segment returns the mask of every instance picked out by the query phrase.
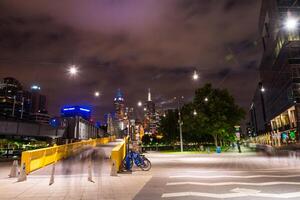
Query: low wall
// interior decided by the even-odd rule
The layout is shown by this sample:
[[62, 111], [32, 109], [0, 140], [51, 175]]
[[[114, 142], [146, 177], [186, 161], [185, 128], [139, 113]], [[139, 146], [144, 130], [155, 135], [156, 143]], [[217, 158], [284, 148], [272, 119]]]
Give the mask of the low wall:
[[91, 139], [73, 143], [62, 145], [55, 145], [52, 147], [45, 148], [34, 150], [26, 151], [22, 152], [21, 160], [21, 164], [25, 164], [26, 168], [26, 173], [28, 174], [33, 171], [44, 167], [52, 163], [54, 163], [61, 159], [66, 158], [76, 153], [77, 153], [85, 148], [92, 147], [94, 147], [98, 145], [105, 144], [112, 141], [115, 141], [115, 136], [111, 136], [111, 137], [100, 138], [96, 139]]
[[123, 139], [125, 140], [123, 141], [115, 147], [112, 150], [111, 155], [111, 159], [113, 162], [114, 160], [117, 168], [118, 173], [119, 172], [121, 168], [122, 162], [126, 155], [126, 148], [128, 141], [128, 137]]

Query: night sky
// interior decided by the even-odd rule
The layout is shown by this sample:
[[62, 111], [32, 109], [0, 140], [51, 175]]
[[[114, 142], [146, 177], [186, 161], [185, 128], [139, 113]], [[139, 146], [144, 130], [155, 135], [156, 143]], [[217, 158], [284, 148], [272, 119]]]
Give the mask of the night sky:
[[[95, 118], [102, 118], [105, 113], [113, 110], [113, 98], [118, 87], [124, 92], [127, 105], [136, 107], [137, 100], [146, 100], [148, 88], [151, 88], [153, 100], [165, 108], [171, 106], [167, 103], [174, 96], [185, 96], [186, 101], [191, 99], [196, 88], [210, 81], [216, 87], [226, 87], [234, 96], [238, 104], [248, 110], [258, 79], [258, 67], [261, 51], [259, 43], [258, 22], [261, 1], [254, 0], [119, 0], [1, 0], [0, 5], [0, 78], [11, 76], [22, 82], [25, 88], [29, 88], [33, 84], [39, 84], [48, 98], [48, 109], [51, 114], [58, 114], [61, 106], [65, 104], [89, 104], [94, 106], [95, 111]], [[77, 77], [71, 78], [67, 73], [67, 66], [75, 63], [79, 68], [80, 72]], [[195, 68], [200, 74], [199, 82], [193, 82], [191, 78]], [[94, 90], [102, 91], [101, 97], [96, 99], [93, 95]]]

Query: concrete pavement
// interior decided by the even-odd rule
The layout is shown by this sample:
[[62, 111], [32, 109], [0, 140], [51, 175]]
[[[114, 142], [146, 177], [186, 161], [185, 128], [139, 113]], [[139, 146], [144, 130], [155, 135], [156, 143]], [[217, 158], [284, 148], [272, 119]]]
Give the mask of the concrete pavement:
[[[111, 163], [109, 159], [111, 150], [118, 143], [112, 143], [87, 150], [71, 158], [58, 162], [55, 167], [54, 185], [49, 186], [49, 184], [52, 168], [52, 164], [44, 168], [31, 173], [27, 178], [27, 181], [18, 183], [16, 178], [8, 178], [9, 168], [7, 164], [0, 163], [0, 200], [6, 200], [20, 199], [25, 200], [51, 200], [70, 199], [75, 200], [122, 199], [126, 200], [133, 199], [135, 195], [145, 184], [151, 177], [150, 175], [143, 175], [137, 176], [129, 174], [120, 174], [116, 177], [110, 176]], [[88, 166], [90, 162], [89, 159], [92, 159], [92, 178], [93, 182], [88, 182]]]
[[285, 157], [267, 157], [263, 155], [250, 153], [244, 154], [233, 153], [227, 154], [198, 154], [194, 155], [162, 154], [154, 153], [149, 156], [153, 166], [152, 175], [151, 179], [135, 197], [135, 200], [163, 199], [167, 200], [190, 199], [235, 199], [239, 200], [244, 199], [254, 200], [271, 199], [300, 199], [300, 171], [297, 166], [299, 166], [300, 162], [296, 160]]
[[[133, 174], [120, 174], [116, 177], [110, 176], [110, 160], [108, 159], [112, 148], [118, 143], [111, 143], [111, 144], [87, 150], [69, 159], [63, 161], [56, 164], [55, 176], [53, 185], [49, 186], [50, 176], [52, 165], [48, 166], [29, 175], [26, 182], [17, 183], [15, 178], [11, 179], [7, 178], [9, 171], [9, 167], [0, 163], [0, 200], [25, 199], [42, 199], [75, 199], [115, 199], [126, 200], [133, 199], [137, 200], [150, 199], [176, 200], [181, 199], [238, 199], [236, 200], [247, 199], [259, 200], [266, 199], [290, 199], [294, 200], [300, 198], [300, 179], [299, 160], [290, 159], [286, 157], [268, 157], [261, 154], [251, 153], [195, 154], [169, 154], [153, 152], [145, 155], [152, 161], [152, 169], [146, 172], [134, 167]], [[88, 182], [88, 167], [92, 158], [92, 175], [93, 182]]]

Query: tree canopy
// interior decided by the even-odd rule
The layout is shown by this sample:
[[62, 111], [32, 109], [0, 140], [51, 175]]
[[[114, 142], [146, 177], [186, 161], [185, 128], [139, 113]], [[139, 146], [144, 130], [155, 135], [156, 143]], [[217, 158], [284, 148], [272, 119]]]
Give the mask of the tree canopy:
[[[233, 141], [235, 138], [234, 126], [240, 124], [240, 121], [245, 117], [245, 111], [235, 103], [233, 96], [229, 94], [228, 90], [224, 89], [213, 88], [211, 84], [207, 84], [195, 91], [195, 95], [193, 101], [184, 105], [181, 109], [181, 113], [183, 124], [183, 136], [184, 142], [193, 143], [214, 142], [216, 146], [221, 145], [225, 142]], [[178, 119], [178, 111], [168, 111], [165, 117], [161, 118], [160, 130], [164, 135], [164, 140], [172, 142], [178, 141], [179, 136]]]

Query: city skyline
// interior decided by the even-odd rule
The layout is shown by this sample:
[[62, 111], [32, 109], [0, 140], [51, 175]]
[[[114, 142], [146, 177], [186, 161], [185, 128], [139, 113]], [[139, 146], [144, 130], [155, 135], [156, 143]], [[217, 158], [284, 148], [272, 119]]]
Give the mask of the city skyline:
[[64, 0], [58, 1], [42, 0], [1, 0], [0, 5], [0, 186], [1, 199], [13, 200], [18, 199], [47, 200], [54, 199], [128, 200], [153, 199], [157, 200], [194, 199], [209, 200], [216, 199], [299, 199], [300, 131], [300, 0]]
[[[113, 110], [113, 99], [116, 89], [121, 88], [125, 95], [129, 107], [136, 107], [137, 101], [143, 100], [149, 87], [154, 92], [153, 99], [156, 103], [167, 102], [175, 96], [185, 96], [187, 102], [192, 98], [195, 89], [207, 82], [211, 82], [217, 87], [221, 86], [229, 89], [236, 99], [238, 104], [247, 109], [251, 102], [251, 95], [255, 89], [258, 78], [257, 68], [260, 48], [257, 44], [257, 25], [259, 13], [260, 1], [224, 1], [220, 2], [210, 1], [199, 3], [195, 1], [166, 1], [162, 3], [158, 1], [127, 1], [120, 6], [116, 6], [116, 2], [80, 3], [72, 5], [67, 0], [60, 5], [49, 1], [42, 5], [37, 0], [25, 4], [15, 1], [1, 1], [1, 22], [6, 25], [0, 27], [1, 33], [0, 39], [6, 37], [0, 48], [0, 71], [1, 77], [13, 76], [29, 87], [33, 84], [37, 84], [41, 86], [43, 92], [49, 96], [49, 113], [59, 114], [59, 107], [65, 104], [85, 104], [94, 105], [95, 115], [100, 117]], [[76, 77], [68, 76], [67, 68], [71, 65], [77, 65], [78, 73]], [[199, 74], [199, 78], [196, 82], [191, 79], [195, 69]], [[93, 95], [95, 91], [100, 91], [101, 95], [97, 98]], [[77, 12], [80, 7], [86, 12]], [[94, 6], [103, 11], [95, 11]], [[143, 18], [143, 23], [139, 22], [138, 18]], [[117, 16], [111, 13], [120, 13]], [[112, 12], [103, 12], [107, 10]]]

